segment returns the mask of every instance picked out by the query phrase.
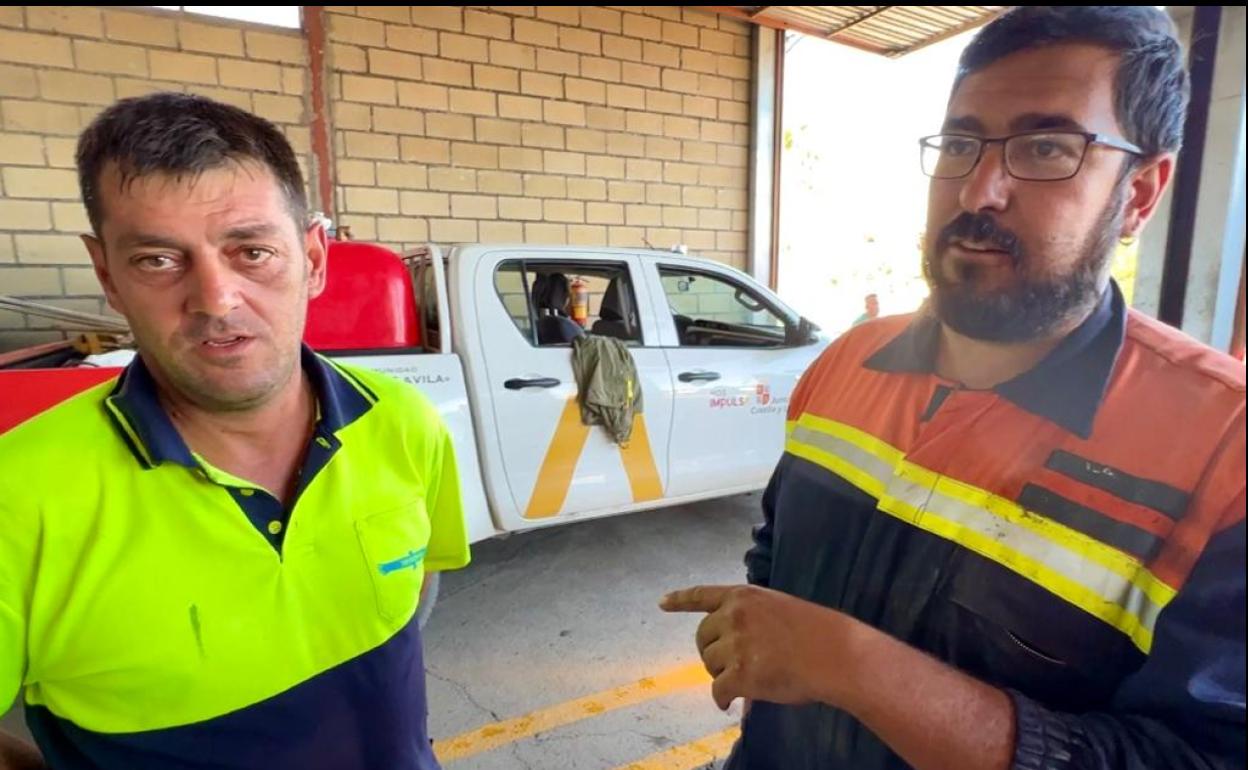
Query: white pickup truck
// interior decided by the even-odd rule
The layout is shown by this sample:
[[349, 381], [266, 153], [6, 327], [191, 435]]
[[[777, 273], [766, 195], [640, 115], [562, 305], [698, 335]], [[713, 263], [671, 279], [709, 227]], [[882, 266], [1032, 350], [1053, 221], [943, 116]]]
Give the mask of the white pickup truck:
[[[667, 252], [625, 249], [489, 245], [426, 246], [402, 257], [368, 244], [335, 242], [330, 246], [329, 289], [310, 307], [307, 340], [326, 353], [391, 374], [419, 388], [438, 406], [453, 435], [459, 461], [468, 531], [473, 542], [504, 533], [756, 490], [764, 486], [783, 449], [786, 406], [798, 378], [827, 343], [808, 322], [745, 274], [717, 263]], [[569, 341], [580, 332], [615, 336], [630, 345], [645, 403], [631, 440], [623, 450], [601, 429], [581, 425]], [[14, 359], [0, 371], [0, 431], [117, 371], [77, 368], [55, 350]], [[569, 319], [566, 291], [570, 281], [588, 295], [587, 318]]]

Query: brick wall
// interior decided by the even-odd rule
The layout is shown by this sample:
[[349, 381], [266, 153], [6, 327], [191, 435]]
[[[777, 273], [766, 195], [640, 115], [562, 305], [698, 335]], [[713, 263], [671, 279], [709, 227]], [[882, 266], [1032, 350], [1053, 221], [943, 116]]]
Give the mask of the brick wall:
[[327, 7], [328, 51], [340, 218], [357, 236], [399, 247], [422, 241], [499, 241], [628, 246], [687, 244], [692, 252], [739, 266], [746, 264], [750, 50], [749, 28], [735, 20], [681, 7]]
[[[90, 229], [79, 196], [73, 160], [77, 134], [103, 107], [120, 98], [164, 90], [199, 93], [256, 112], [280, 125], [299, 153], [306, 173], [310, 143], [305, 94], [308, 89], [306, 47], [301, 34], [199, 17], [105, 8], [20, 6], [0, 8], [0, 293], [28, 297], [44, 303], [97, 313], [105, 310], [86, 252], [77, 235]], [[0, 310], [0, 350], [62, 337], [49, 323]]]
[[[682, 7], [443, 7], [326, 7], [329, 119], [333, 144], [337, 217], [357, 237], [401, 248], [427, 240], [669, 247], [684, 242], [693, 253], [743, 267], [746, 253], [751, 30], [741, 22]], [[310, 78], [302, 33], [151, 10], [20, 6], [0, 8], [0, 292], [93, 312], [105, 310], [79, 234], [89, 229], [76, 190], [73, 156], [76, 135], [97, 112], [116, 99], [163, 89], [201, 93], [254, 111], [280, 124], [298, 151], [306, 173], [310, 165]], [[0, 350], [60, 337], [47, 323], [0, 311]]]

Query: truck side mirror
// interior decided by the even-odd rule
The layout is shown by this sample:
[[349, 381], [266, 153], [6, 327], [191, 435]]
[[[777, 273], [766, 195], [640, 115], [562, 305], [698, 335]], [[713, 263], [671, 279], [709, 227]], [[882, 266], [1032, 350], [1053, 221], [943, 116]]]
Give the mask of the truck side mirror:
[[804, 317], [800, 317], [796, 323], [790, 322], [786, 324], [785, 344], [791, 346], [802, 346], [816, 342], [816, 333], [820, 328]]

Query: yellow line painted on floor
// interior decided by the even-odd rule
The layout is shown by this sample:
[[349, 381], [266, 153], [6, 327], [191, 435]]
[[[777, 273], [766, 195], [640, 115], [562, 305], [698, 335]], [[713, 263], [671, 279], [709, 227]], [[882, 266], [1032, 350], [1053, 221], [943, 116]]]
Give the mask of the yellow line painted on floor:
[[741, 732], [739, 726], [733, 726], [722, 731], [685, 744], [678, 745], [654, 754], [635, 762], [620, 766], [615, 770], [693, 770], [713, 761], [727, 757]]
[[442, 741], [435, 741], [434, 750], [440, 762], [447, 763], [496, 749], [519, 740], [610, 711], [655, 699], [676, 691], [710, 683], [711, 679], [700, 662], [677, 668], [653, 677], [648, 677], [626, 685], [548, 707], [517, 718], [493, 723]]

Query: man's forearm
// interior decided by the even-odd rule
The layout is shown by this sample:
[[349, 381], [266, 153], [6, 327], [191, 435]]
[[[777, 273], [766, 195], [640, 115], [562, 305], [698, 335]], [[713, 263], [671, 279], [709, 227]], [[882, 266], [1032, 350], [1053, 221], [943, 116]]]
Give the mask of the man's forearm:
[[0, 770], [43, 770], [47, 767], [38, 751], [29, 744], [16, 737], [0, 731]]
[[845, 624], [842, 633], [835, 634], [837, 645], [843, 647], [827, 657], [827, 667], [820, 672], [824, 690], [820, 699], [852, 714], [916, 770], [1004, 770], [1012, 764], [1015, 725], [1012, 701], [1006, 693], [977, 680], [869, 626], [842, 615]]

